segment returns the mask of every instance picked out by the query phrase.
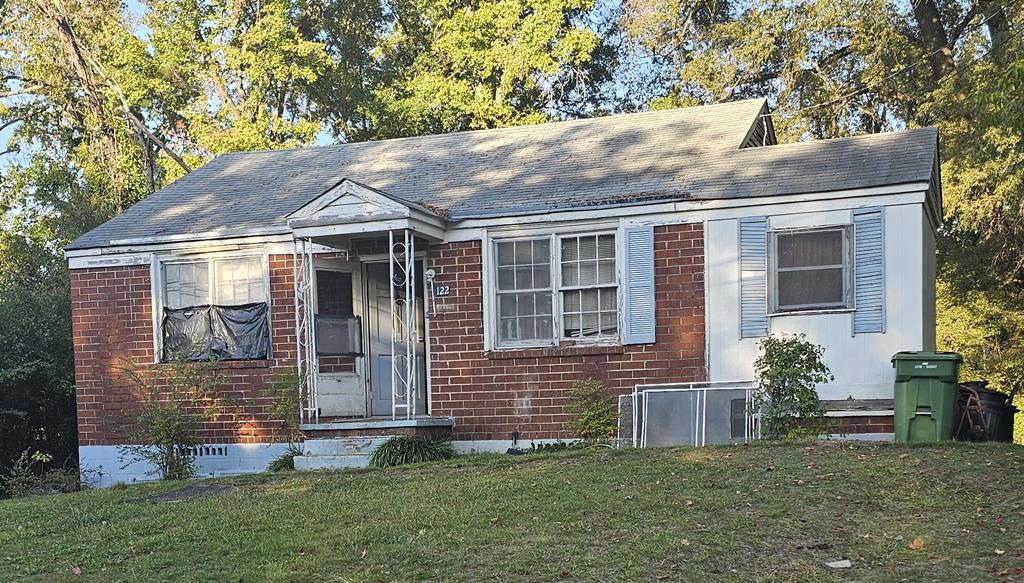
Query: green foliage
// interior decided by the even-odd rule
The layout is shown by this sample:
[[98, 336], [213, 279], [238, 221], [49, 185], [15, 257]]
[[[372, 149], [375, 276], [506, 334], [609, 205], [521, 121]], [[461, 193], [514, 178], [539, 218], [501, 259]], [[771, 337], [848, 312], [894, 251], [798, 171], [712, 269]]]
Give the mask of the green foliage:
[[762, 433], [771, 439], [788, 438], [815, 437], [827, 431], [828, 425], [815, 386], [835, 379], [823, 359], [824, 348], [806, 340], [806, 336], [802, 334], [797, 336], [767, 336], [760, 341], [760, 354], [754, 364], [757, 388], [753, 395], [752, 408], [761, 412]]
[[271, 461], [267, 468], [267, 471], [274, 472], [278, 472], [294, 470], [294, 457], [303, 455], [300, 447], [294, 444], [290, 443], [286, 451], [281, 455]]
[[161, 479], [176, 480], [193, 478], [196, 470], [191, 449], [199, 444], [197, 432], [202, 422], [215, 419], [225, 412], [230, 403], [218, 395], [217, 389], [221, 383], [214, 363], [196, 363], [177, 361], [145, 368], [132, 363], [122, 368], [124, 377], [131, 387], [139, 404], [138, 409], [126, 431], [134, 444], [119, 447], [127, 462], [140, 461], [148, 462]]
[[79, 474], [76, 468], [52, 467], [47, 467], [53, 460], [53, 455], [38, 451], [24, 450], [6, 473], [0, 473], [0, 497], [18, 497], [43, 494], [64, 493], [78, 490], [80, 486]]
[[291, 370], [277, 372], [271, 377], [267, 390], [267, 395], [271, 400], [271, 404], [264, 409], [268, 419], [279, 421], [280, 425], [275, 430], [273, 435], [274, 441], [283, 437], [289, 445], [299, 443], [304, 437], [299, 426], [301, 407], [301, 402], [299, 391], [301, 379], [296, 369]]
[[425, 436], [401, 435], [391, 438], [375, 449], [370, 458], [370, 465], [382, 468], [406, 464], [448, 460], [456, 456], [455, 450], [449, 442]]
[[77, 461], [77, 433], [71, 334], [70, 303], [67, 290], [59, 285], [52, 288], [35, 285], [9, 283], [0, 287], [0, 475], [12, 466], [23, 452], [30, 449], [49, 452], [60, 465], [68, 463], [74, 466]]
[[601, 441], [615, 438], [617, 433], [618, 414], [615, 400], [605, 389], [601, 383], [592, 379], [585, 379], [574, 382], [568, 394], [568, 411], [574, 417], [566, 426], [575, 435], [585, 440], [596, 440]]

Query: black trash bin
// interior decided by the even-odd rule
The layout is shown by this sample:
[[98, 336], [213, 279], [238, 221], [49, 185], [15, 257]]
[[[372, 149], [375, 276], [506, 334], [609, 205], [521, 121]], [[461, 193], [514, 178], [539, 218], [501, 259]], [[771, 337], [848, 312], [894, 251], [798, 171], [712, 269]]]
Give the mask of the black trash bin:
[[959, 384], [958, 397], [955, 420], [956, 439], [964, 441], [985, 441], [1012, 442], [1013, 438], [1014, 417], [1019, 410], [1011, 404], [1009, 395], [986, 388], [988, 381], [973, 381]]

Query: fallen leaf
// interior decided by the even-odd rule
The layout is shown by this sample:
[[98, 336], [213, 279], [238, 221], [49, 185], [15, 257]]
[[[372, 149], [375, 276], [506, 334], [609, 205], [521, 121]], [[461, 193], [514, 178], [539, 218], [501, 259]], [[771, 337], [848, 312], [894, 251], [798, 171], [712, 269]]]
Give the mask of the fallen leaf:
[[1005, 551], [1000, 549], [995, 549], [995, 551], [994, 551], [996, 555], [1001, 555], [1005, 554]]
[[916, 536], [912, 541], [907, 548], [911, 550], [920, 550], [924, 548], [924, 540], [922, 536]]
[[695, 503], [691, 500], [687, 500], [685, 504], [687, 506], [691, 506]]
[[496, 526], [500, 524], [501, 522], [501, 518], [499, 517], [494, 517], [490, 519], [490, 523], [492, 526]]

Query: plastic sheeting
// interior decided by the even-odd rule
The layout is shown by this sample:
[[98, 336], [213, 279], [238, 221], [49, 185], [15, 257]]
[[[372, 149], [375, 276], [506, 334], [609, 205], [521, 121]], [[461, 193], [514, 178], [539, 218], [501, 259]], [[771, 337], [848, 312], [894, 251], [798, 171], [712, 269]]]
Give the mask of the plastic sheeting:
[[237, 306], [199, 306], [177, 309], [164, 308], [163, 333], [163, 356], [165, 361], [180, 358], [194, 361], [266, 359], [269, 352], [269, 332], [266, 303], [254, 303]]

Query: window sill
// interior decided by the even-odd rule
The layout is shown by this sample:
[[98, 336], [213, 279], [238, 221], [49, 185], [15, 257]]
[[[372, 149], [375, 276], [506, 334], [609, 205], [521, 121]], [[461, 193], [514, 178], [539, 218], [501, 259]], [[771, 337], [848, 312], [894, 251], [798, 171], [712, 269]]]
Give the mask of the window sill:
[[504, 360], [522, 358], [561, 357], [574, 356], [583, 356], [609, 354], [621, 354], [625, 352], [625, 348], [620, 344], [587, 344], [585, 345], [570, 345], [527, 348], [496, 349], [486, 353], [487, 358], [493, 360]]
[[799, 316], [804, 315], [838, 314], [851, 313], [857, 310], [853, 308], [832, 308], [828, 309], [815, 309], [769, 313], [767, 317]]
[[[229, 369], [245, 369], [270, 368], [270, 359], [262, 359], [260, 360], [242, 360], [220, 361], [209, 362], [207, 361], [194, 361], [194, 364], [202, 364], [200, 363], [210, 364], [212, 368], [216, 370]], [[160, 362], [157, 366], [170, 366], [176, 363]]]

